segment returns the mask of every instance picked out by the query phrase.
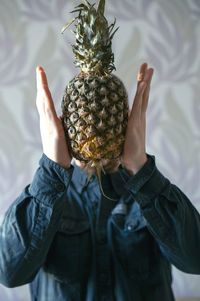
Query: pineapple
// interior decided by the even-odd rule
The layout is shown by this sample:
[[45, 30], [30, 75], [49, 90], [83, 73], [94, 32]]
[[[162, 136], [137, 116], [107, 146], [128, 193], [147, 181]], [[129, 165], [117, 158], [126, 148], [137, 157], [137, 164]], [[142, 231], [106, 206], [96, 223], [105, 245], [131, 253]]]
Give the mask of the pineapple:
[[84, 0], [82, 4], [78, 5], [72, 13], [77, 13], [77, 16], [70, 22], [64, 26], [62, 33], [75, 21], [75, 27], [74, 31], [76, 41], [72, 48], [75, 55], [75, 65], [80, 68], [80, 73], [70, 81], [65, 90], [61, 106], [63, 115], [62, 117], [64, 129], [72, 156], [77, 159], [85, 163], [85, 169], [89, 171], [92, 167], [95, 171], [102, 170], [108, 170], [111, 172], [117, 161], [118, 163], [123, 150], [128, 117], [128, 98], [126, 90], [121, 80], [111, 72], [115, 70], [114, 61], [114, 55], [112, 51], [112, 40], [114, 35], [118, 28], [114, 30], [115, 22], [109, 25], [107, 20], [104, 15], [105, 5], [105, 0], [100, 0], [96, 10], [95, 4], [91, 4], [86, 0]]

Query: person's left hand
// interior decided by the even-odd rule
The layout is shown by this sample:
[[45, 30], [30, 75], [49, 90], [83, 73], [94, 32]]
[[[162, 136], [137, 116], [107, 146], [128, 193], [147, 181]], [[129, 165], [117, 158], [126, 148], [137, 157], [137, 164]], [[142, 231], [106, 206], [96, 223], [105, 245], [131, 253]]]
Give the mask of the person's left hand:
[[143, 63], [140, 67], [140, 72], [139, 70], [137, 89], [132, 107], [129, 117], [126, 134], [123, 152], [121, 160], [123, 167], [133, 174], [137, 173], [147, 161], [146, 148], [146, 114], [148, 103], [150, 88], [150, 84], [152, 79], [153, 73], [153, 69], [148, 67], [147, 63]]

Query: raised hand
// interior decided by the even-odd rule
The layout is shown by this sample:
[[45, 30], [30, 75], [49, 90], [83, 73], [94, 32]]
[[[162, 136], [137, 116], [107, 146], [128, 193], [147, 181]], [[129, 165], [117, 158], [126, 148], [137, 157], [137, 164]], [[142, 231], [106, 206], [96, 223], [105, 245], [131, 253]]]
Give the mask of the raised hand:
[[132, 173], [135, 174], [140, 170], [147, 160], [146, 149], [146, 114], [148, 103], [151, 82], [153, 74], [153, 69], [148, 67], [147, 63], [143, 63], [140, 67], [140, 70], [138, 76], [138, 80], [137, 89], [131, 111], [129, 116], [123, 153], [122, 156], [122, 163], [125, 168]]
[[51, 93], [49, 89], [46, 75], [44, 69], [39, 66], [36, 68], [37, 90], [36, 105], [39, 113], [40, 121], [40, 129], [43, 148], [43, 151], [46, 156], [66, 169], [69, 168], [71, 161], [71, 157], [67, 145], [63, 127], [61, 119], [57, 116]]

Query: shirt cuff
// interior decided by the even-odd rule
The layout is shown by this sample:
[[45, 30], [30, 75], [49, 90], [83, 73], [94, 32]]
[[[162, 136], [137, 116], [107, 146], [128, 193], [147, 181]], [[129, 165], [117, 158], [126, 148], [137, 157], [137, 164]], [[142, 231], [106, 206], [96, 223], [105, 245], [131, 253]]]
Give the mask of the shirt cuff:
[[158, 195], [169, 182], [159, 171], [156, 166], [155, 161], [155, 156], [147, 155], [148, 159], [144, 166], [139, 170], [137, 174], [131, 176], [124, 168], [120, 167], [118, 172], [111, 175], [111, 179], [113, 186], [117, 193], [123, 193], [128, 190], [132, 195], [135, 201], [139, 203], [141, 207], [145, 207], [148, 203]]
[[39, 162], [39, 167], [36, 172], [32, 182], [29, 187], [29, 191], [31, 195], [40, 201], [48, 205], [53, 205], [56, 199], [59, 199], [66, 191], [70, 182], [72, 175], [74, 167], [71, 165], [69, 169], [64, 168], [57, 163], [48, 158], [44, 153]]

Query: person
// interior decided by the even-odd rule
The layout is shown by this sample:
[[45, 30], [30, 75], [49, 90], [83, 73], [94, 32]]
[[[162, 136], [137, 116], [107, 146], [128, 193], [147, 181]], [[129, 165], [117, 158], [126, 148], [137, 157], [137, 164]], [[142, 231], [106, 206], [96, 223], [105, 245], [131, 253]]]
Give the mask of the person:
[[57, 116], [47, 81], [46, 74], [42, 67], [37, 67], [37, 107], [40, 118], [40, 127], [43, 149], [43, 153], [33, 180], [9, 208], [5, 215], [0, 232], [0, 282], [7, 287], [15, 287], [30, 283], [31, 301], [101, 301], [105, 300], [128, 301], [173, 301], [174, 297], [171, 286], [172, 282], [171, 265], [175, 266], [183, 272], [195, 274], [200, 274], [200, 215], [190, 201], [180, 189], [169, 181], [156, 167], [155, 157], [146, 153], [145, 138], [145, 123], [151, 82], [154, 70], [144, 63], [140, 68], [136, 94], [129, 117], [121, 163], [113, 173], [102, 174], [102, 185], [105, 195], [101, 193], [96, 175], [88, 181], [82, 163], [77, 160], [72, 164], [65, 137], [61, 119]]

